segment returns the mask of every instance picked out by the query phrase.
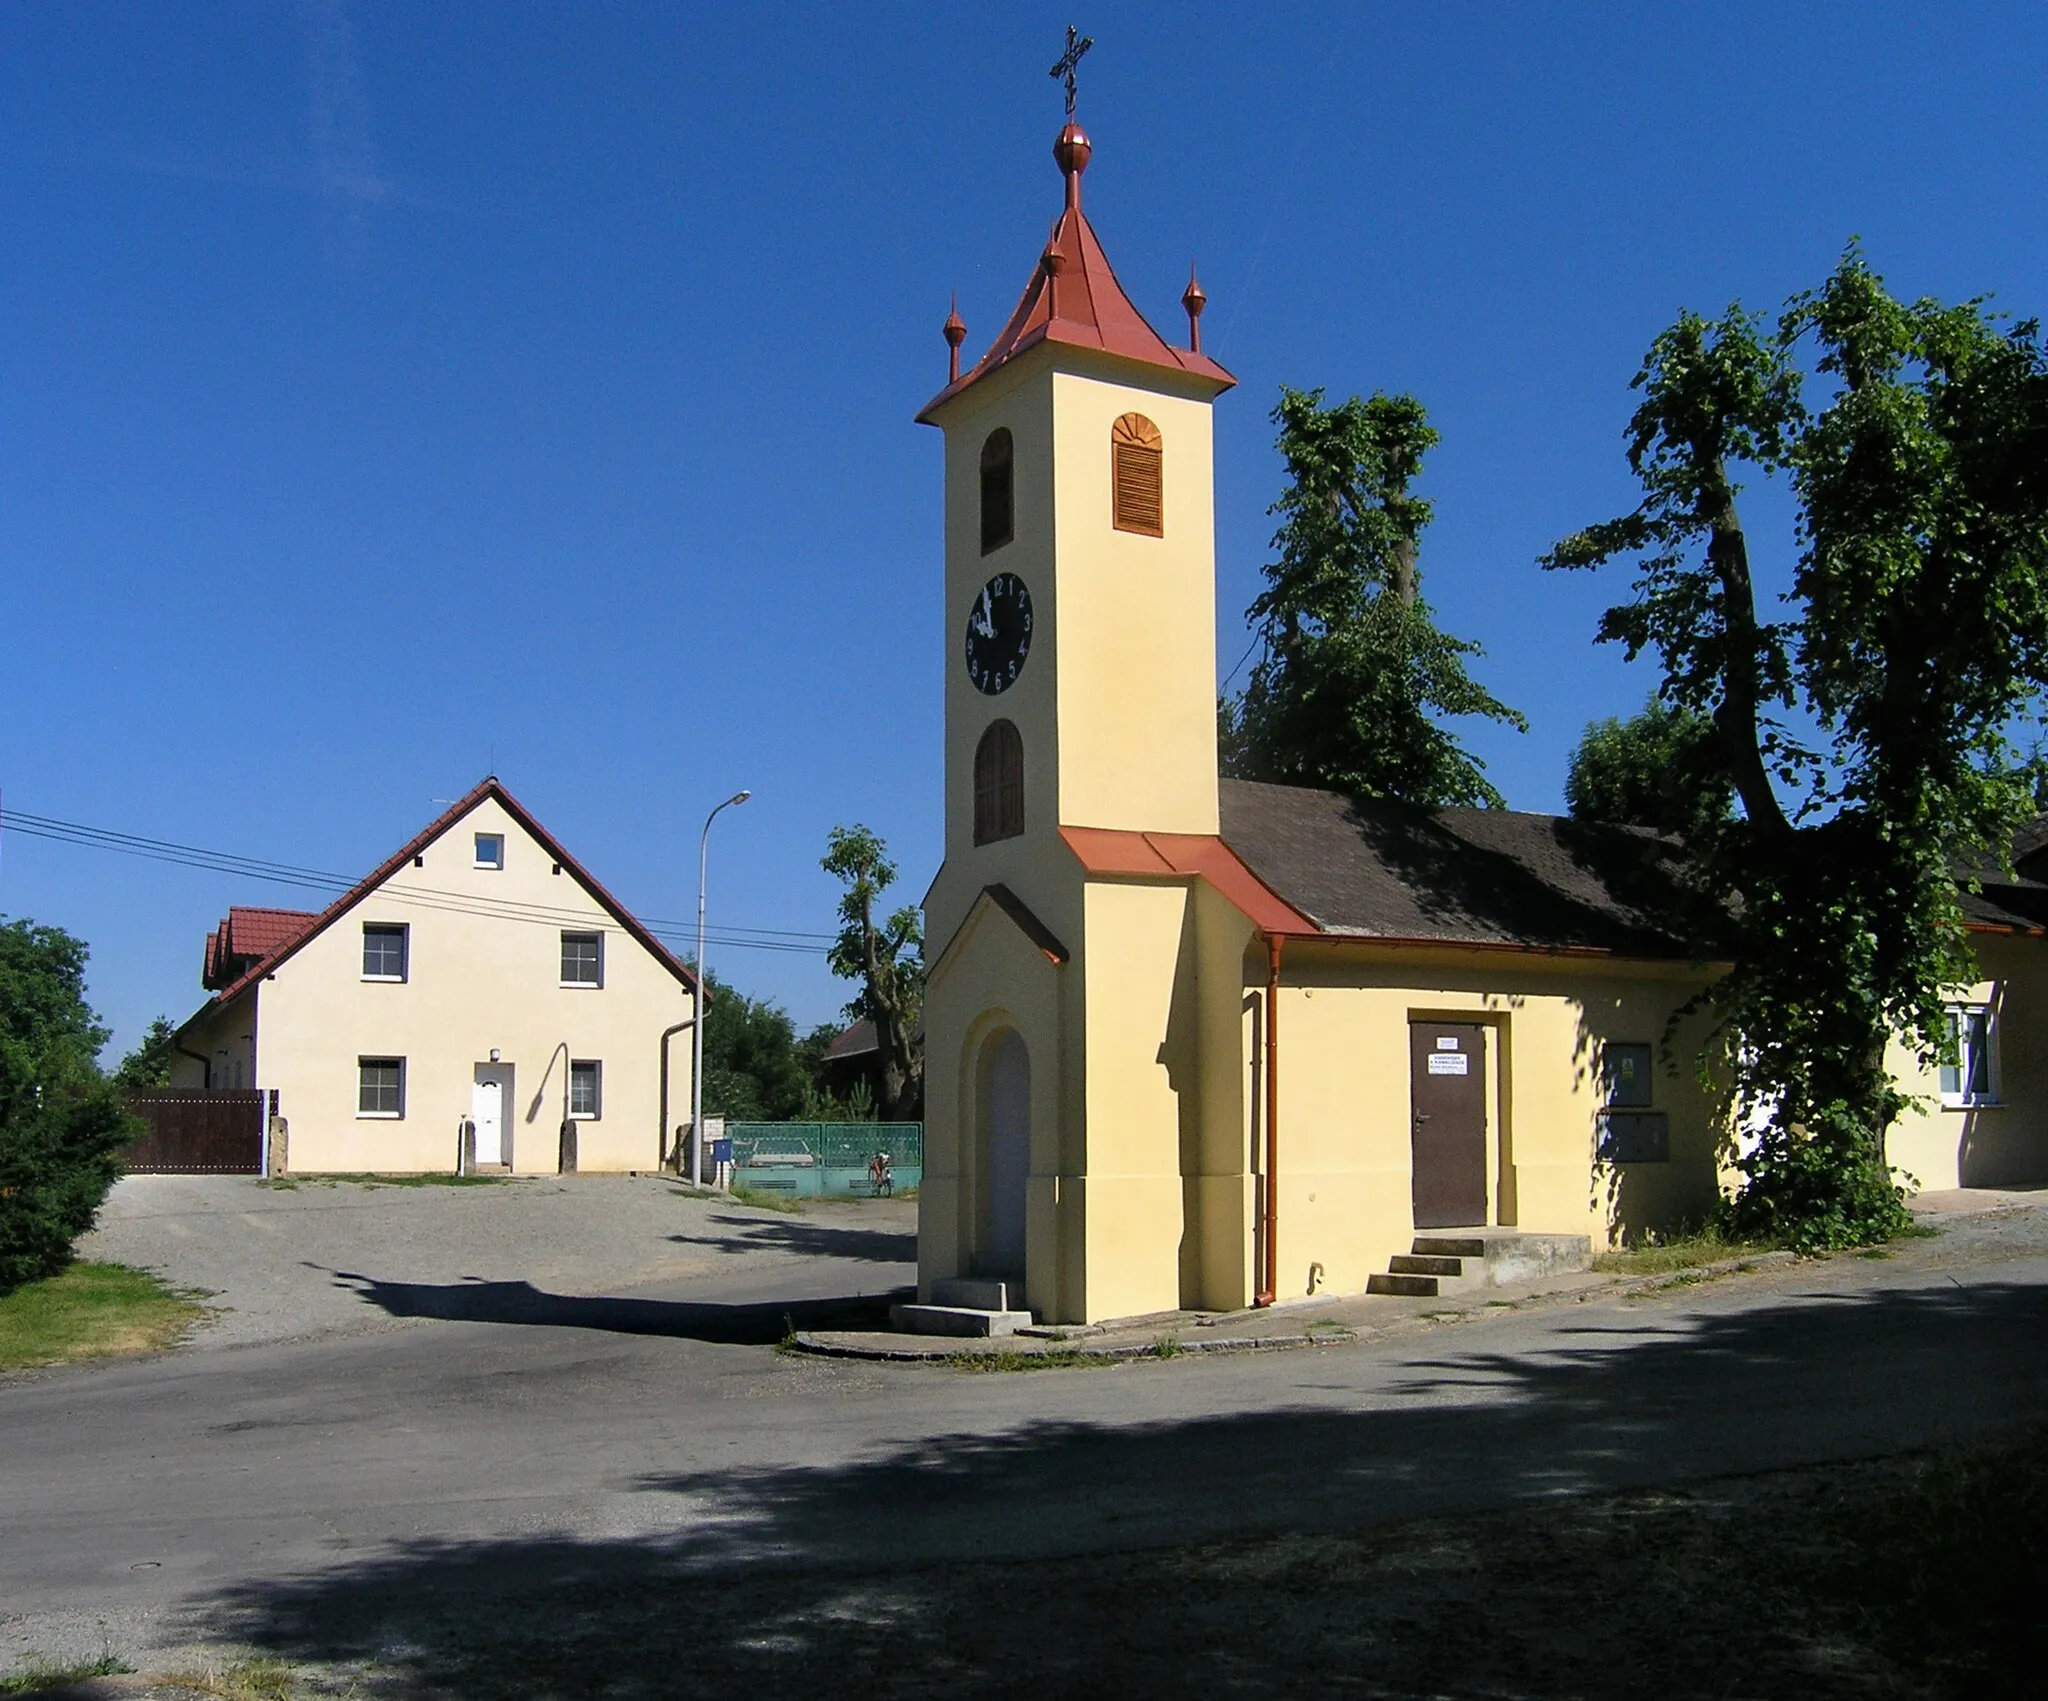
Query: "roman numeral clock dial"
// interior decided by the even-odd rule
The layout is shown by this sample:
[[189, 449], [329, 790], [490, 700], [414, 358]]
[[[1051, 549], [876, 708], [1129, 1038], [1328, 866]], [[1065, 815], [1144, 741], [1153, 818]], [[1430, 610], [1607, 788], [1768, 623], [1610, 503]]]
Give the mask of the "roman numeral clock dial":
[[1003, 692], [1018, 679], [1029, 653], [1033, 620], [1030, 595], [1023, 581], [1013, 573], [1000, 573], [991, 578], [980, 590], [970, 611], [966, 627], [964, 651], [967, 676], [979, 692], [993, 696]]

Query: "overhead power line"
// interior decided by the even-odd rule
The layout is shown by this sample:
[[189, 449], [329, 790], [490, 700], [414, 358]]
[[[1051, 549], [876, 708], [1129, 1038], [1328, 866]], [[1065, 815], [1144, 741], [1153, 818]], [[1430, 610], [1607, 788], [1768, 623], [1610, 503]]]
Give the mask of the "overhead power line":
[[[324, 870], [194, 846], [9, 809], [0, 815], [0, 829], [54, 842], [93, 848], [325, 895], [326, 903], [357, 885], [359, 878]], [[381, 886], [378, 898], [420, 908], [558, 927], [589, 921], [588, 911], [439, 888], [393, 879]], [[827, 933], [728, 926], [706, 930], [707, 945], [817, 956], [824, 953], [837, 936]], [[642, 918], [642, 925], [656, 937], [673, 944], [693, 944], [695, 930], [681, 923]]]

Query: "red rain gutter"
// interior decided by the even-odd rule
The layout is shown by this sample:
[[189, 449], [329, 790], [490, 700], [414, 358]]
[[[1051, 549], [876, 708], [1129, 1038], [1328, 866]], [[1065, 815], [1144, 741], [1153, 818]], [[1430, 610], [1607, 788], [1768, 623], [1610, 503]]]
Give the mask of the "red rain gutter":
[[1263, 1273], [1261, 1287], [1254, 1297], [1255, 1307], [1269, 1307], [1275, 1302], [1277, 1290], [1278, 1142], [1278, 1001], [1283, 935], [1268, 932], [1268, 971], [1265, 1026], [1265, 1122], [1266, 1128], [1265, 1185], [1263, 1191]]

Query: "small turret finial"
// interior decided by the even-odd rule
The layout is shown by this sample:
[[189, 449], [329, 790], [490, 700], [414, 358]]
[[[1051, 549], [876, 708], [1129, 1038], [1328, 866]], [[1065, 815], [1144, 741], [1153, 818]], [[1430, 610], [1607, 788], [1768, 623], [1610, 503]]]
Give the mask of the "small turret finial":
[[948, 316], [943, 326], [943, 335], [949, 347], [949, 383], [956, 382], [959, 377], [960, 348], [967, 333], [967, 328], [957, 311], [957, 293], [954, 293]]
[[1041, 257], [1040, 264], [1048, 279], [1048, 313], [1050, 318], [1059, 318], [1057, 287], [1059, 276], [1069, 260], [1059, 241], [1059, 226], [1056, 220]]
[[1207, 302], [1207, 298], [1198, 281], [1194, 263], [1191, 259], [1189, 283], [1181, 301], [1189, 317], [1190, 331], [1190, 351], [1196, 353], [1201, 353], [1199, 320]]

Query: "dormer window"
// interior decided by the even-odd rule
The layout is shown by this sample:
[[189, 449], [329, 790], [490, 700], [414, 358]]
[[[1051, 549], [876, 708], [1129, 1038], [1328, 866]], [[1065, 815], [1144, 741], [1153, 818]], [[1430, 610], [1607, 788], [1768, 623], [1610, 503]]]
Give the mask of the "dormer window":
[[1163, 537], [1163, 438], [1157, 426], [1142, 414], [1128, 413], [1117, 419], [1112, 429], [1112, 472], [1113, 524], [1115, 529], [1155, 537]]
[[977, 747], [974, 764], [974, 842], [979, 845], [1021, 835], [1024, 830], [1024, 782], [1021, 737], [1012, 722], [1002, 718], [989, 725]]
[[1014, 534], [1014, 451], [1012, 433], [1006, 428], [998, 428], [985, 440], [980, 457], [980, 522], [981, 550], [984, 555], [1012, 541]]

